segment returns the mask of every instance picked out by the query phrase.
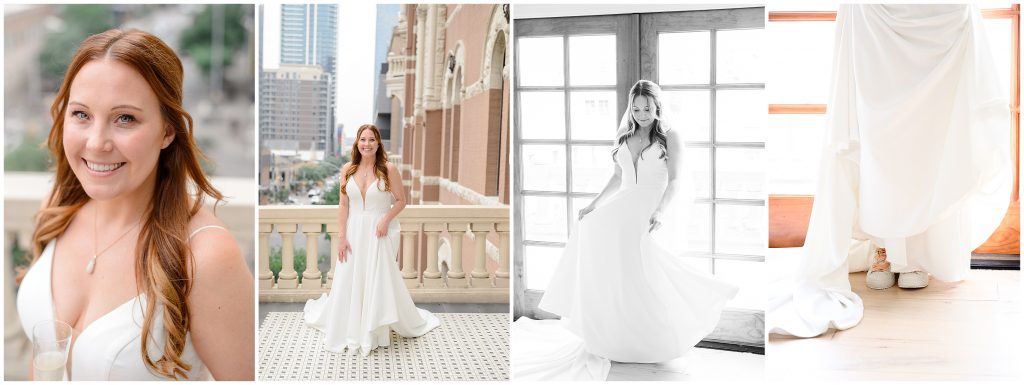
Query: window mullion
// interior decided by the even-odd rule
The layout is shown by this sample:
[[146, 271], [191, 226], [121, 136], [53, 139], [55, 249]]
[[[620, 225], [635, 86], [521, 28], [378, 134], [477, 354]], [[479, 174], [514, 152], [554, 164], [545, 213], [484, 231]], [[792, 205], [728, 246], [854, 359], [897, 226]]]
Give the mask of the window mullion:
[[572, 192], [572, 172], [573, 168], [570, 143], [572, 139], [571, 132], [571, 108], [569, 88], [570, 84], [570, 58], [569, 35], [563, 35], [563, 89], [564, 111], [564, 131], [565, 161], [566, 168], [565, 177], [565, 190], [567, 194], [565, 199], [566, 209], [566, 233], [568, 237], [572, 227], [573, 210], [571, 197], [568, 193]]
[[[717, 214], [717, 167], [716, 163], [717, 155], [717, 119], [716, 115], [717, 107], [717, 91], [716, 86], [717, 66], [717, 37], [716, 30], [712, 29], [710, 31], [710, 55], [709, 53], [710, 67], [709, 82], [711, 90], [710, 90], [709, 127], [710, 131], [709, 136], [710, 139], [709, 160], [710, 171], [709, 176], [710, 180], [709, 195], [711, 199], [710, 208], [710, 226], [709, 230], [710, 238], [710, 246], [711, 254], [714, 255], [717, 251], [717, 230], [716, 232]], [[713, 275], [715, 272], [715, 258], [710, 258], [710, 270]]]

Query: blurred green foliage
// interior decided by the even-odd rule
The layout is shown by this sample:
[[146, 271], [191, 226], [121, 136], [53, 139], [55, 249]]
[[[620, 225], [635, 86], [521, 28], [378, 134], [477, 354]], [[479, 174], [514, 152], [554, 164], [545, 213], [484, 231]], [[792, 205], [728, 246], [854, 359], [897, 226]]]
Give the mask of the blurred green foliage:
[[330, 164], [326, 163], [318, 163], [316, 164], [307, 164], [300, 167], [295, 174], [295, 178], [300, 181], [316, 182], [324, 180], [332, 175], [337, 171], [337, 168]]
[[322, 196], [323, 197], [322, 204], [327, 205], [338, 205], [340, 197], [340, 183], [335, 183], [332, 188], [325, 192]]
[[110, 5], [64, 5], [59, 18], [65, 24], [60, 30], [52, 32], [46, 37], [46, 43], [39, 54], [38, 62], [40, 63], [44, 90], [56, 90], [59, 86], [73, 54], [85, 37], [105, 31], [115, 27], [114, 15]]
[[[270, 269], [274, 276], [275, 280], [277, 279], [279, 274], [282, 269], [282, 250], [280, 246], [273, 246], [270, 251], [269, 260]], [[294, 263], [295, 271], [299, 273], [298, 278], [300, 284], [303, 278], [301, 273], [305, 271], [306, 267], [306, 250], [303, 248], [296, 248], [294, 254]], [[327, 261], [328, 253], [321, 251], [318, 256], [318, 265], [322, 265]], [[322, 269], [323, 277], [323, 282], [326, 282], [326, 270]]]
[[45, 138], [38, 137], [30, 133], [24, 136], [22, 141], [12, 150], [6, 152], [4, 157], [5, 163], [4, 167], [6, 171], [47, 171], [51, 162], [49, 151], [43, 147]]
[[214, 21], [214, 7], [219, 7], [223, 9], [223, 16], [222, 20], [224, 24], [223, 47], [223, 67], [230, 67], [234, 56], [232, 53], [240, 51], [246, 43], [248, 33], [243, 23], [247, 16], [242, 4], [222, 4], [218, 5], [207, 5], [195, 18], [192, 26], [182, 32], [181, 39], [181, 49], [185, 54], [193, 59], [201, 69], [204, 75], [209, 75], [212, 66], [213, 52], [212, 40]]
[[349, 162], [350, 159], [348, 155], [340, 155], [342, 156], [331, 157], [327, 157], [323, 162], [329, 163], [335, 166], [337, 170], [340, 170], [343, 165]]
[[[338, 205], [340, 197], [340, 180], [336, 180], [332, 187], [323, 194], [322, 195], [323, 199], [321, 204], [326, 205]], [[343, 166], [350, 161], [349, 155], [343, 155], [336, 157], [328, 157], [324, 162], [329, 163], [334, 168], [335, 172], [340, 173]]]
[[274, 197], [276, 202], [281, 203], [287, 203], [287, 201], [289, 197], [289, 190], [285, 189], [282, 189], [278, 190], [273, 193], [273, 197]]
[[16, 242], [11, 245], [10, 254], [12, 261], [12, 266], [16, 268], [19, 267], [27, 267], [31, 264], [30, 257], [28, 250], [21, 248], [23, 247]]

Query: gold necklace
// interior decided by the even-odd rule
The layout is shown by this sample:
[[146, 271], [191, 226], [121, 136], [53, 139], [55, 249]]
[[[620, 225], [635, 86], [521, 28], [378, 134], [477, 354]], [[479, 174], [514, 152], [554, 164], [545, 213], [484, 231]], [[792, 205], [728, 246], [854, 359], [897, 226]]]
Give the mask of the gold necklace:
[[135, 224], [122, 234], [105, 248], [102, 251], [96, 252], [96, 247], [98, 242], [97, 237], [97, 219], [98, 215], [94, 211], [94, 255], [88, 263], [85, 269], [86, 273], [91, 275], [94, 271], [97, 257], [108, 250], [117, 243], [141, 223], [141, 216]]
[[373, 169], [372, 165], [369, 169], [370, 170], [363, 171], [362, 174], [364, 178], [368, 178], [371, 174], [373, 170]]

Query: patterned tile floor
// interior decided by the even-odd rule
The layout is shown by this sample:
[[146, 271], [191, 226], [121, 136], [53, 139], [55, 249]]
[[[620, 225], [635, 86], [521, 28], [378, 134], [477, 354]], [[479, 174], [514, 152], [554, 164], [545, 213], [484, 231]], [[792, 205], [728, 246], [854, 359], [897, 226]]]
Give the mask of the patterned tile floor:
[[368, 355], [331, 353], [321, 349], [322, 333], [304, 325], [301, 312], [269, 312], [261, 324], [260, 334], [259, 380], [449, 380], [507, 380], [509, 376], [509, 317], [507, 313], [437, 313], [442, 325], [423, 336], [416, 338], [403, 338], [392, 332], [390, 346], [376, 349]]

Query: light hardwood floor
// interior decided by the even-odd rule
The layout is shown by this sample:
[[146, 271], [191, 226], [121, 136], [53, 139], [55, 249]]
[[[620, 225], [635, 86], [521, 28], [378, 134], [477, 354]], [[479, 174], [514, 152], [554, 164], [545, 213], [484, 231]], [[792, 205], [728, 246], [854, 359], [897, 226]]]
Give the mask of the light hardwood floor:
[[871, 290], [864, 286], [864, 273], [850, 274], [852, 287], [865, 303], [864, 317], [859, 325], [844, 331], [831, 331], [816, 338], [803, 339], [771, 335], [766, 349], [767, 357], [766, 375], [768, 380], [814, 379], [823, 380], [1021, 380], [1021, 371], [1024, 318], [1021, 311], [1020, 271], [971, 270], [966, 280], [958, 283], [949, 283], [932, 280], [927, 288], [914, 290], [899, 289]]

